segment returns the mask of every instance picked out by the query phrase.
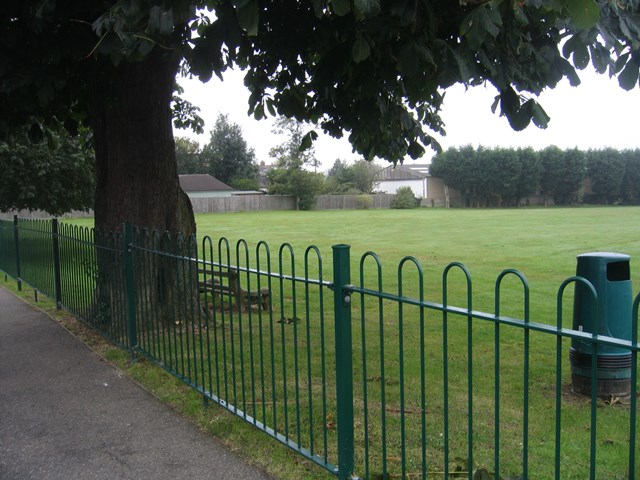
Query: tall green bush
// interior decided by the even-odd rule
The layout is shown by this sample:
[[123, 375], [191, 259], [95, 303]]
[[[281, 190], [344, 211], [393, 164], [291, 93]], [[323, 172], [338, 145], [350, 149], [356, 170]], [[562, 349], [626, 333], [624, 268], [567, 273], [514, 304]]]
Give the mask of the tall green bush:
[[407, 186], [398, 188], [396, 193], [396, 197], [391, 201], [390, 208], [395, 209], [407, 209], [416, 208], [418, 205], [418, 200], [415, 196], [411, 188]]
[[372, 207], [373, 203], [373, 201], [370, 195], [364, 194], [362, 194], [357, 196], [356, 201], [356, 208], [359, 209], [368, 209]]

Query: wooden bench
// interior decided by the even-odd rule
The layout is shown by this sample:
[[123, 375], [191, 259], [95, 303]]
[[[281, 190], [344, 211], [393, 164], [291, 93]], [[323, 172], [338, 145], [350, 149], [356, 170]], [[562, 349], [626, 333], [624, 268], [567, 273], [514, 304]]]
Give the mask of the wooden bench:
[[246, 290], [241, 287], [238, 270], [234, 268], [217, 269], [212, 270], [208, 269], [199, 269], [198, 273], [205, 278], [199, 281], [199, 293], [210, 292], [217, 297], [217, 304], [218, 308], [224, 308], [226, 296], [231, 298], [232, 308], [238, 311], [248, 311], [254, 305], [267, 312], [269, 305], [270, 292], [268, 288], [262, 288], [258, 290]]

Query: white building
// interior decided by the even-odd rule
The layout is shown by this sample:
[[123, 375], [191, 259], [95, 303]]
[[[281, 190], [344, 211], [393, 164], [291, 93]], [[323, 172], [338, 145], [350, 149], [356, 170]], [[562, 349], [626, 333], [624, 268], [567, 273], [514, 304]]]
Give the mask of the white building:
[[395, 194], [402, 187], [410, 187], [417, 198], [429, 198], [429, 178], [431, 178], [428, 172], [429, 164], [417, 164], [411, 165], [403, 164], [399, 164], [395, 166], [392, 165], [379, 171], [377, 176], [378, 186], [378, 191], [390, 194]]

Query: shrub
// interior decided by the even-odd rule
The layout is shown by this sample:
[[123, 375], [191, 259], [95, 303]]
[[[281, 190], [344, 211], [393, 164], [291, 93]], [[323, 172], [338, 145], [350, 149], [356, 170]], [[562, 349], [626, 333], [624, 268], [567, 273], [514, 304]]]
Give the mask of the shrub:
[[414, 196], [413, 192], [410, 187], [406, 186], [398, 189], [396, 193], [396, 197], [391, 201], [390, 207], [394, 209], [407, 209], [416, 208], [418, 204], [418, 199]]
[[259, 182], [254, 178], [235, 178], [229, 183], [234, 189], [242, 191], [246, 191], [259, 190], [260, 188]]
[[373, 200], [370, 195], [362, 194], [357, 196], [356, 201], [356, 208], [359, 209], [367, 209], [371, 208], [373, 204]]

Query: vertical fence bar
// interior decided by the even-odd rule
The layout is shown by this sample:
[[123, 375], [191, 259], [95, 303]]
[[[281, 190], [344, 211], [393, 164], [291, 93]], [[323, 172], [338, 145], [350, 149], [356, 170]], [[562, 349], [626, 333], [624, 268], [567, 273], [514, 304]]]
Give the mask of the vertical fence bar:
[[60, 254], [59, 249], [58, 226], [58, 219], [53, 218], [51, 226], [53, 251], [54, 275], [54, 286], [56, 307], [59, 311], [62, 307], [61, 277], [60, 266]]
[[[598, 358], [598, 335], [599, 329], [598, 320], [598, 316], [594, 314], [593, 324], [592, 341], [591, 370], [591, 391], [590, 444], [590, 480], [596, 480], [597, 430], [597, 392], [598, 374], [597, 370]], [[599, 312], [598, 305], [593, 312]]]
[[344, 288], [350, 284], [350, 245], [335, 245], [332, 248], [333, 254], [334, 300], [335, 322], [336, 375], [337, 417], [338, 455], [338, 479], [343, 480], [351, 478], [354, 466], [354, 430], [353, 391], [352, 338], [351, 311], [351, 294]]
[[138, 344], [137, 336], [136, 313], [136, 301], [133, 254], [132, 235], [132, 226], [126, 223], [123, 226], [122, 245], [125, 267], [125, 277], [126, 297], [127, 313], [128, 335], [128, 344], [131, 354], [133, 360], [134, 357], [134, 351]]
[[[496, 478], [500, 478], [500, 391], [500, 324], [496, 321], [494, 328], [494, 415], [494, 470]], [[499, 318], [499, 291], [496, 287], [495, 315]], [[523, 478], [527, 478], [525, 475]]]
[[19, 235], [18, 215], [14, 215], [13, 219], [14, 227], [14, 237], [15, 249], [16, 271], [16, 278], [19, 292], [22, 291], [22, 285], [20, 263]]
[[[284, 422], [284, 434], [286, 439], [289, 440], [288, 394], [287, 387], [287, 368], [286, 355], [287, 351], [286, 346], [285, 322], [282, 318], [280, 330], [281, 338], [281, 352], [283, 395], [283, 403], [285, 407], [283, 412]], [[279, 259], [279, 268], [281, 275], [279, 279], [280, 291], [282, 294], [280, 300], [280, 308], [281, 312], [285, 313], [284, 293], [285, 289], [284, 284], [284, 277], [281, 272], [284, 272], [283, 257], [284, 248], [288, 248], [291, 256], [291, 266], [292, 288], [291, 299], [295, 298], [295, 269], [293, 268], [294, 262], [294, 253], [290, 244], [286, 243], [281, 245], [278, 255]], [[293, 305], [295, 305], [295, 300], [293, 300]]]
[[530, 330], [525, 327], [529, 322], [529, 308], [528, 291], [525, 290], [524, 322], [525, 322], [524, 336], [523, 385], [523, 456], [522, 460], [523, 468], [523, 478], [529, 478], [529, 400], [530, 378]]
[[562, 300], [562, 293], [564, 289], [564, 284], [558, 293], [556, 311], [557, 309], [556, 330], [556, 363], [555, 408], [555, 427], [554, 460], [554, 480], [560, 480], [561, 460], [561, 432], [562, 410], [562, 403], [561, 399], [562, 391], [562, 338], [561, 333], [563, 321]]
[[[407, 478], [406, 437], [405, 395], [404, 353], [404, 303], [400, 300], [398, 303], [398, 356], [399, 378], [399, 399], [400, 429], [400, 450], [401, 478]], [[402, 290], [401, 265], [398, 270], [398, 297], [402, 298], [403, 293]]]
[[[637, 350], [633, 349], [631, 351], [632, 358], [631, 367], [631, 383], [630, 406], [630, 419], [629, 423], [630, 427], [629, 442], [629, 464], [628, 473], [629, 479], [635, 479], [636, 447], [636, 433], [637, 423], [636, 424], [637, 413]], [[632, 345], [637, 347], [638, 343], [638, 312], [640, 304], [640, 294], [634, 300], [632, 311], [632, 333], [631, 337]]]
[[468, 303], [467, 330], [467, 376], [468, 374], [467, 382], [468, 396], [467, 400], [468, 420], [468, 457], [467, 461], [468, 465], [468, 479], [472, 480], [474, 467], [474, 430], [473, 391], [473, 320], [471, 300], [472, 301], [471, 293], [469, 290], [468, 295]]

